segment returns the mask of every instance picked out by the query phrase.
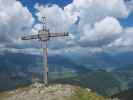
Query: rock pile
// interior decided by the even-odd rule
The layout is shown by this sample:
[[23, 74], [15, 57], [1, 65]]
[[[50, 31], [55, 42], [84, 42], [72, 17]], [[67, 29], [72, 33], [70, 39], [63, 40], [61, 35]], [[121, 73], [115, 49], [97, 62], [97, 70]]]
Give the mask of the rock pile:
[[3, 100], [65, 100], [65, 98], [71, 96], [73, 93], [73, 86], [69, 85], [63, 85], [59, 84], [55, 85], [51, 85], [47, 87], [43, 86], [45, 85], [40, 83], [36, 83], [27, 88], [23, 89], [16, 89], [18, 90], [8, 92], [8, 96], [2, 99]]

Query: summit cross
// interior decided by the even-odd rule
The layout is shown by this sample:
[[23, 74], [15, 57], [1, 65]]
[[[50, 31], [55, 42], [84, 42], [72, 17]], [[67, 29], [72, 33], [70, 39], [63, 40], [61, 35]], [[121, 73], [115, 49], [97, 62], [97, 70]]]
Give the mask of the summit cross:
[[47, 45], [47, 41], [49, 41], [51, 37], [60, 37], [67, 36], [70, 34], [68, 32], [58, 33], [56, 33], [50, 32], [46, 25], [46, 17], [42, 17], [42, 21], [43, 19], [42, 24], [42, 29], [38, 31], [38, 34], [25, 36], [21, 37], [22, 40], [39, 40], [40, 42], [44, 42], [45, 43], [45, 47], [46, 48], [42, 47], [43, 51], [43, 63], [44, 71], [43, 76], [45, 85], [47, 86], [48, 84], [48, 53], [47, 55], [48, 50]]

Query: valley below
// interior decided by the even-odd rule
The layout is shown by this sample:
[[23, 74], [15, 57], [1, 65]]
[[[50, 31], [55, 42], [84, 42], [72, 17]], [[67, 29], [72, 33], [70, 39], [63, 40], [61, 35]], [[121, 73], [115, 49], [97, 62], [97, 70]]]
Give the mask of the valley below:
[[[97, 94], [102, 96], [105, 98], [123, 98], [120, 94], [133, 88], [133, 69], [132, 64], [129, 64], [123, 67], [116, 67], [112, 69], [109, 69], [105, 67], [101, 68], [97, 67], [98, 68], [94, 67], [95, 68], [90, 67], [84, 65], [80, 65], [76, 63], [72, 60], [61, 56], [57, 56], [53, 57], [49, 57], [49, 83], [50, 85], [55, 84], [61, 84], [63, 85], [68, 84], [74, 86], [78, 86], [85, 89], [87, 88], [91, 90]], [[22, 87], [26, 87], [32, 85], [33, 83], [37, 81], [42, 82], [43, 78], [42, 79], [43, 74], [43, 70], [42, 66], [41, 61], [42, 58], [40, 56], [36, 56], [23, 54], [11, 54], [6, 53], [6, 55], [0, 56], [1, 61], [0, 66], [0, 90], [3, 94], [3, 92], [11, 91], [15, 91], [15, 89]], [[132, 97], [129, 99], [127, 100], [132, 100]], [[127, 99], [123, 99], [121, 100], [125, 100]], [[17, 59], [20, 58], [22, 59]], [[57, 60], [55, 59], [58, 58]], [[24, 59], [26, 60], [21, 60]], [[100, 99], [95, 99], [98, 100]]]

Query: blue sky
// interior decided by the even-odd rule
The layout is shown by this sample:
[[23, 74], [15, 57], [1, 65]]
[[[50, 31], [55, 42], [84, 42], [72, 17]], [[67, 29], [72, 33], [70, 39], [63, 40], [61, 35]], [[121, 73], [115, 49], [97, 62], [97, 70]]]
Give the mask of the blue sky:
[[[44, 5], [49, 4], [56, 4], [61, 7], [63, 8], [63, 7], [72, 2], [72, 0], [20, 0], [23, 5], [27, 7], [28, 7], [28, 8], [34, 16], [36, 9], [35, 11], [34, 7], [36, 3], [43, 5], [42, 4]], [[36, 17], [35, 15], [34, 17]]]
[[36, 3], [43, 4], [56, 4], [60, 6], [61, 7], [63, 7], [68, 4], [72, 2], [72, 0], [20, 0], [24, 5], [28, 6], [28, 8], [32, 9], [33, 7]]
[[[34, 8], [35, 4], [38, 3], [42, 5], [51, 4], [55, 4], [63, 8], [64, 7], [72, 2], [72, 0], [20, 0], [22, 4], [28, 8], [36, 19], [35, 12], [36, 10]], [[133, 18], [133, 13], [129, 14], [130, 15], [126, 18], [120, 18], [119, 20], [122, 26], [125, 27], [133, 26], [133, 20], [132, 22]], [[127, 1], [132, 1], [130, 0], [124, 0]]]
[[123, 25], [125, 27], [133, 26], [133, 13], [131, 13], [128, 17], [128, 18], [119, 19], [122, 26]]

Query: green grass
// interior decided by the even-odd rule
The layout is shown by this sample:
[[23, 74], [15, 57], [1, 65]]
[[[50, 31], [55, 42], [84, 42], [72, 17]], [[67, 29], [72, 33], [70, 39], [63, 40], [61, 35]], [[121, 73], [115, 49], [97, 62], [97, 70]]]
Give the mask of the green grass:
[[68, 100], [105, 100], [105, 98], [101, 96], [100, 96], [93, 92], [89, 92], [86, 90], [82, 88], [79, 87], [74, 90], [75, 92], [72, 96], [67, 99]]

